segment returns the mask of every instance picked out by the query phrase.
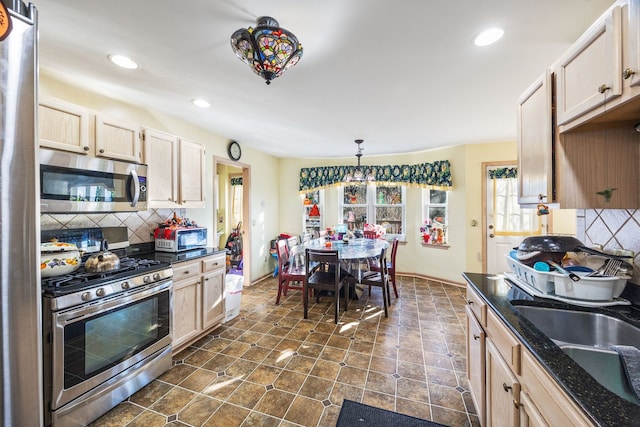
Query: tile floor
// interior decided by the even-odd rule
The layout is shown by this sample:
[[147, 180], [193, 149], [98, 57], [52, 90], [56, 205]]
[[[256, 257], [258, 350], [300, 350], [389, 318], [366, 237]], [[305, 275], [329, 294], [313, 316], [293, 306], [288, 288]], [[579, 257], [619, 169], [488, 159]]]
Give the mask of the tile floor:
[[174, 367], [93, 423], [90, 427], [141, 426], [335, 426], [343, 399], [349, 399], [452, 426], [480, 426], [465, 381], [465, 334], [464, 289], [421, 279], [398, 277], [399, 300], [393, 297], [388, 319], [383, 316], [380, 288], [374, 288], [372, 297], [351, 302], [338, 325], [333, 324], [333, 308], [329, 297], [312, 306], [308, 320], [303, 319], [300, 291], [290, 291], [278, 307], [274, 304], [277, 285], [275, 279], [269, 279], [244, 290], [240, 315], [174, 357]]

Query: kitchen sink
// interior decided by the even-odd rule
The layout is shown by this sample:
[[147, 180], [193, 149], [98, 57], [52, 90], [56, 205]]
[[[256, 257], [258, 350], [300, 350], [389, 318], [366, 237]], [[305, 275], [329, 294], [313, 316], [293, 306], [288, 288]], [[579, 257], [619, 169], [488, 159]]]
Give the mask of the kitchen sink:
[[599, 313], [583, 312], [550, 308], [530, 306], [514, 306], [514, 308], [550, 338], [560, 345], [564, 343], [576, 344], [593, 347], [607, 349], [614, 345], [628, 345], [640, 348], [640, 329], [621, 320]]
[[609, 348], [615, 345], [626, 345], [640, 348], [640, 328], [636, 327], [616, 318], [598, 313], [585, 312], [530, 306], [513, 306], [517, 311], [557, 344], [563, 352], [570, 357], [602, 385], [615, 394], [635, 404], [640, 404], [630, 388], [619, 354]]

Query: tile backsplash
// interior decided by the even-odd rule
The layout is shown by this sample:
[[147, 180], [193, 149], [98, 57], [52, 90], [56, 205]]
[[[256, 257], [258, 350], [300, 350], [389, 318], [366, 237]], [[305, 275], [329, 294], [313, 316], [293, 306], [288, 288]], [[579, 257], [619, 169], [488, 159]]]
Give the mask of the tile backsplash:
[[633, 283], [640, 284], [640, 210], [606, 209], [579, 209], [576, 211], [577, 219], [577, 224], [576, 237], [588, 246], [599, 245], [606, 249], [615, 249], [620, 248], [634, 251], [635, 255], [634, 262], [634, 266]]
[[174, 211], [179, 218], [186, 216], [186, 209], [150, 209], [146, 211], [131, 212], [74, 214], [41, 214], [41, 230], [51, 230], [96, 227], [103, 227], [126, 226], [128, 230], [129, 243], [133, 244], [153, 242], [153, 230], [161, 223], [168, 219], [173, 217]]

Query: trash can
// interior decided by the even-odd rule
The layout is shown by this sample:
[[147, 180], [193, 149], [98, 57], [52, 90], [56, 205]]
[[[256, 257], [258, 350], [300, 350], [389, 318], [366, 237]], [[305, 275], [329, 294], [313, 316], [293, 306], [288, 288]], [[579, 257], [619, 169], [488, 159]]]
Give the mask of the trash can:
[[225, 280], [224, 298], [225, 300], [225, 316], [224, 323], [238, 316], [240, 311], [241, 299], [243, 287], [243, 276], [234, 274], [227, 274]]

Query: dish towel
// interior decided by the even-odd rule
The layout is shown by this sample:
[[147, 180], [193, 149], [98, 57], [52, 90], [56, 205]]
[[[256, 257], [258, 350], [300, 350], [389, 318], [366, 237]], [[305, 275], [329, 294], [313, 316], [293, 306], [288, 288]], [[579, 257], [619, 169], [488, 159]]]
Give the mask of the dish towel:
[[633, 346], [618, 345], [610, 347], [620, 355], [623, 367], [625, 371], [627, 379], [636, 397], [640, 400], [640, 350]]

